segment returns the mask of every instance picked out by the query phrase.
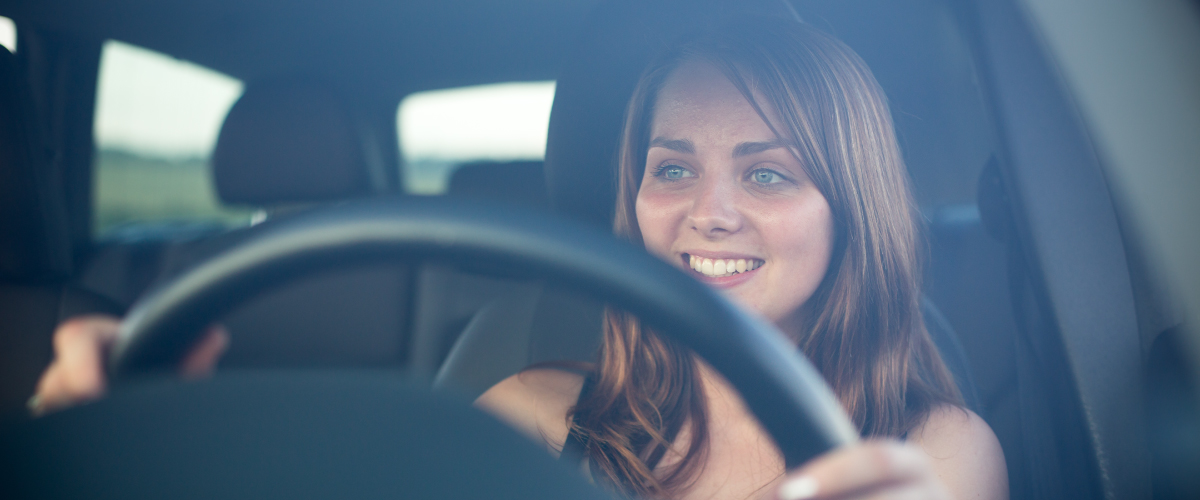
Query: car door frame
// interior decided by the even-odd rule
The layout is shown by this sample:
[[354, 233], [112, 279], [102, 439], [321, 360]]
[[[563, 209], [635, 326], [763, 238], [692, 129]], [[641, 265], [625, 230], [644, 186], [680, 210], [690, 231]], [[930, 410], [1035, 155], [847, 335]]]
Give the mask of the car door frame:
[[1000, 142], [998, 154], [1004, 206], [1002, 224], [1010, 229], [1008, 241], [1010, 285], [1018, 325], [1017, 360], [1023, 443], [1022, 470], [1009, 472], [1020, 476], [1013, 498], [1151, 498], [1150, 459], [1144, 431], [1141, 379], [1143, 356], [1129, 264], [1117, 209], [1091, 135], [1040, 36], [1021, 4], [1015, 0], [981, 0], [960, 3], [958, 11], [974, 50]]

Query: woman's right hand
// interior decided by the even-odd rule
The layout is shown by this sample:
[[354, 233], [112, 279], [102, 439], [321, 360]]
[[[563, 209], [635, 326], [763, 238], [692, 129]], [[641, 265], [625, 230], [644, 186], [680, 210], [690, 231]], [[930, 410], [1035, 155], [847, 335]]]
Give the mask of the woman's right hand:
[[[60, 324], [53, 335], [54, 358], [41, 377], [35, 395], [30, 399], [29, 406], [32, 413], [38, 415], [101, 398], [106, 392], [105, 362], [109, 350], [115, 341], [120, 327], [120, 319], [110, 316], [93, 315], [73, 318]], [[201, 338], [181, 364], [179, 373], [187, 378], [201, 377], [210, 373], [228, 345], [229, 335], [223, 327], [214, 326]]]

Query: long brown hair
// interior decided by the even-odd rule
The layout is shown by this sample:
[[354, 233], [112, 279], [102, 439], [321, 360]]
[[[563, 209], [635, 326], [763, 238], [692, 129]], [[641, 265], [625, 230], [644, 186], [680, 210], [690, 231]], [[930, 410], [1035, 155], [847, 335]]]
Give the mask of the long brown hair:
[[[787, 332], [827, 380], [863, 435], [900, 437], [921, 423], [937, 404], [961, 405], [960, 395], [925, 328], [919, 309], [923, 247], [916, 210], [885, 96], [864, 62], [845, 44], [809, 26], [789, 19], [742, 19], [686, 39], [661, 56], [644, 72], [627, 110], [618, 166], [618, 194], [613, 231], [639, 244], [643, 242], [634, 207], [645, 166], [657, 92], [670, 74], [685, 61], [704, 61], [722, 70], [780, 139], [786, 141], [831, 208], [836, 234], [829, 270], [813, 296], [803, 305], [801, 331]], [[653, 497], [670, 496], [695, 478], [703, 465], [707, 444], [706, 402], [691, 352], [642, 327], [635, 318], [610, 309], [606, 317], [604, 339], [590, 390], [574, 407], [571, 432], [587, 440], [586, 454], [592, 474], [627, 493]], [[657, 472], [653, 469], [685, 424], [691, 440], [683, 459]]]

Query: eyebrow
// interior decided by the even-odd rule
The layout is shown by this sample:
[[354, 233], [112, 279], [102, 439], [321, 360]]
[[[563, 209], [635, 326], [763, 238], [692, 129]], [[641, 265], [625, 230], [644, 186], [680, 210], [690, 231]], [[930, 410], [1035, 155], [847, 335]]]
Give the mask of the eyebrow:
[[667, 139], [660, 137], [651, 140], [650, 147], [661, 147], [682, 153], [689, 154], [695, 154], [694, 142], [686, 139]]
[[774, 149], [787, 147], [786, 143], [776, 140], [763, 142], [744, 142], [737, 145], [733, 150], [732, 157], [736, 158], [755, 154]]

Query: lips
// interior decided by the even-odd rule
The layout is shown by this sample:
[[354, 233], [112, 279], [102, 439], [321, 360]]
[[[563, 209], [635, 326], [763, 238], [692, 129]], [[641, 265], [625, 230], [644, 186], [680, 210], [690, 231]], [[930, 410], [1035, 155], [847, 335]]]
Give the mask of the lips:
[[707, 277], [724, 277], [731, 276], [752, 271], [762, 266], [766, 261], [753, 258], [725, 259], [715, 259], [686, 254], [688, 258], [689, 266], [697, 272]]

